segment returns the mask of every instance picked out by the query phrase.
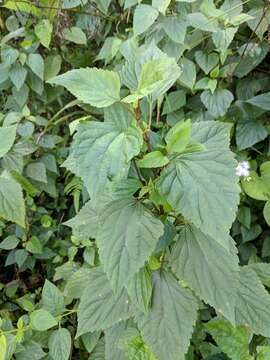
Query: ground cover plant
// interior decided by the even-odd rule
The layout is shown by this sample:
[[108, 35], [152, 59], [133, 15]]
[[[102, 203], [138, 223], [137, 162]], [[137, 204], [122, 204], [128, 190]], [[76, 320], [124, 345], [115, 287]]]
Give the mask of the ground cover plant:
[[2, 0], [0, 7], [0, 92], [0, 360], [200, 360], [270, 360], [270, 179], [269, 114], [270, 108], [269, 43], [270, 3], [262, 0], [157, 0], [139, 2], [135, 0]]

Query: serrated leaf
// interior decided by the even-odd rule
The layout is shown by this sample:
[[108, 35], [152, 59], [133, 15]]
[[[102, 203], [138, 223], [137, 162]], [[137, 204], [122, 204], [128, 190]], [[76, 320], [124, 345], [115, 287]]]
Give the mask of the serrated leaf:
[[268, 263], [261, 263], [257, 262], [259, 263], [252, 263], [247, 265], [248, 267], [249, 268], [253, 270], [256, 273], [260, 280], [265, 286], [270, 287], [270, 264]]
[[270, 346], [259, 346], [255, 349], [257, 350], [257, 355], [256, 360], [268, 360], [270, 357]]
[[205, 326], [208, 331], [214, 339], [218, 346], [220, 350], [229, 356], [233, 360], [252, 360], [253, 358], [249, 353], [249, 343], [251, 339], [251, 333], [248, 327], [243, 326], [239, 326], [233, 327], [229, 322], [222, 319], [214, 319], [206, 324]]
[[201, 95], [201, 100], [211, 115], [213, 115], [215, 118], [218, 117], [224, 116], [229, 108], [234, 98], [232, 93], [229, 90], [225, 89], [216, 89], [214, 93], [212, 94], [210, 90], [205, 90]]
[[190, 60], [186, 58], [182, 58], [180, 64], [182, 72], [179, 80], [182, 85], [192, 90], [196, 81], [196, 67], [194, 63]]
[[34, 341], [31, 340], [24, 343], [22, 351], [18, 352], [16, 355], [16, 360], [29, 360], [29, 356], [31, 356], [31, 359], [36, 360], [43, 359], [46, 354], [42, 349], [41, 345], [38, 343]]
[[169, 130], [165, 137], [165, 140], [167, 144], [166, 147], [168, 153], [181, 153], [186, 147], [190, 141], [191, 133], [191, 122], [189, 118], [188, 120], [181, 122], [179, 122]]
[[144, 340], [148, 344], [155, 355], [160, 360], [174, 360], [176, 359], [183, 360], [188, 349], [189, 343], [197, 316], [198, 302], [189, 289], [183, 288], [169, 272], [162, 271], [161, 273], [155, 273], [153, 296], [151, 308], [147, 314], [137, 314], [136, 319], [140, 331]]
[[124, 352], [120, 347], [120, 343], [122, 339], [130, 330], [135, 331], [137, 331], [134, 324], [131, 320], [127, 320], [129, 321], [122, 322], [113, 326], [105, 331], [105, 359], [108, 360], [112, 359], [123, 360], [129, 360], [126, 356]]
[[238, 297], [236, 303], [236, 323], [249, 326], [252, 331], [256, 334], [261, 335], [268, 337], [270, 336], [270, 296], [261, 283], [255, 272], [251, 269], [246, 266], [241, 268], [240, 277], [240, 285], [238, 291]]
[[133, 24], [134, 34], [135, 36], [139, 35], [143, 33], [154, 23], [157, 18], [159, 14], [158, 10], [151, 6], [146, 4], [140, 4], [136, 6], [134, 13]]
[[[119, 180], [126, 177], [130, 166], [130, 160], [139, 153], [141, 147], [143, 142], [142, 132], [137, 126], [135, 120], [129, 111], [119, 104], [117, 104], [105, 110], [105, 122], [100, 122], [92, 121], [88, 123], [78, 125], [76, 134], [71, 149], [70, 157], [63, 165], [67, 167], [83, 179], [91, 197], [94, 198], [103, 191], [109, 179], [114, 180]], [[71, 159], [71, 167], [69, 162]]]
[[33, 311], [30, 315], [30, 324], [32, 328], [33, 329], [37, 331], [45, 331], [57, 325], [57, 321], [55, 319], [47, 310], [43, 309]]
[[219, 51], [224, 51], [228, 48], [232, 41], [237, 31], [237, 28], [233, 27], [228, 27], [224, 29], [220, 29], [213, 33], [212, 38], [215, 45]]
[[94, 207], [93, 201], [90, 200], [85, 204], [84, 205], [76, 216], [69, 220], [63, 224], [72, 228], [73, 235], [78, 239], [84, 240], [90, 238], [95, 238], [97, 233], [97, 227], [98, 213], [95, 206]]
[[238, 268], [238, 257], [228, 249], [229, 240], [225, 239], [217, 240], [203, 233], [193, 225], [186, 225], [180, 232], [179, 238], [171, 252], [170, 263], [174, 272], [188, 284], [201, 299], [208, 303], [233, 323], [235, 322], [235, 313], [234, 309], [236, 300], [239, 279]]
[[4, 126], [0, 127], [0, 158], [4, 156], [11, 148], [15, 140], [16, 136], [16, 134], [17, 124], [9, 126]]
[[227, 233], [234, 219], [239, 198], [238, 178], [235, 174], [236, 163], [233, 154], [229, 149], [229, 135], [230, 125], [208, 121], [193, 123], [193, 129], [192, 138], [205, 146], [205, 151], [182, 154], [175, 157], [162, 171], [157, 185], [161, 194], [166, 197], [170, 205], [204, 232], [218, 238], [223, 234]]
[[87, 104], [98, 107], [106, 107], [111, 105], [120, 99], [120, 78], [116, 72], [94, 68], [86, 68], [84, 69], [77, 69], [66, 72], [66, 73], [50, 79], [47, 83], [64, 86], [69, 91], [79, 100]]
[[132, 301], [141, 311], [146, 312], [148, 311], [152, 294], [152, 283], [151, 274], [149, 270], [145, 267], [144, 266], [141, 270], [130, 279], [127, 285], [127, 291]]
[[106, 207], [102, 212], [99, 219], [99, 226], [97, 240], [101, 262], [114, 290], [117, 292], [121, 290], [124, 285], [137, 273], [154, 250], [158, 241], [164, 230], [162, 222], [156, 218], [141, 204], [134, 199], [130, 198], [123, 198], [107, 203]]
[[122, 290], [119, 294], [115, 295], [109, 282], [105, 274], [100, 267], [92, 269], [89, 275], [89, 280], [87, 284], [85, 284], [85, 290], [82, 296], [78, 310], [78, 324], [77, 337], [86, 333], [108, 328], [117, 323], [127, 319], [131, 316], [131, 308], [126, 290]]
[[42, 81], [44, 77], [44, 62], [42, 56], [39, 54], [29, 54], [27, 61], [27, 63], [28, 65], [35, 75], [37, 75]]
[[5, 170], [0, 177], [0, 217], [5, 219], [16, 223], [23, 227], [25, 226], [25, 208], [23, 196], [21, 187]]

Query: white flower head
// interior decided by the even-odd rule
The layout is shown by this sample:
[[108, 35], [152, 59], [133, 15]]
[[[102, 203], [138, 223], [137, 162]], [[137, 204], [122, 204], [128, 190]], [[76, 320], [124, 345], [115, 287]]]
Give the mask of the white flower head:
[[250, 165], [248, 161], [242, 161], [240, 162], [239, 162], [236, 168], [236, 175], [240, 177], [248, 178], [250, 174]]

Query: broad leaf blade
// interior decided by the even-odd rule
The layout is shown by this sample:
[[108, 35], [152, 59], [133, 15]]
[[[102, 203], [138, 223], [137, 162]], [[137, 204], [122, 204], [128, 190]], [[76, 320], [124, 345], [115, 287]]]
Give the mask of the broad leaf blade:
[[131, 310], [128, 297], [126, 291], [124, 290], [116, 296], [113, 292], [111, 286], [105, 274], [100, 267], [98, 267], [91, 270], [87, 284], [79, 305], [78, 314], [78, 324], [77, 337], [86, 333], [108, 328], [117, 323], [127, 319], [131, 316]]
[[180, 360], [184, 359], [188, 348], [194, 325], [196, 320], [198, 304], [196, 299], [188, 289], [182, 287], [170, 273], [163, 271], [160, 274], [156, 273], [152, 303], [152, 307], [147, 314], [137, 315], [137, 322], [143, 338], [150, 347], [156, 357], [160, 360], [175, 360], [176, 358]]
[[130, 198], [115, 200], [107, 204], [100, 217], [99, 222], [99, 227], [97, 241], [101, 261], [105, 271], [115, 291], [119, 291], [139, 270], [154, 250], [159, 239], [163, 232], [163, 225], [161, 221], [153, 216], [145, 207], [134, 199]]
[[48, 83], [64, 86], [69, 91], [79, 100], [87, 104], [98, 107], [106, 107], [111, 105], [120, 99], [120, 80], [118, 75], [116, 72], [94, 68], [85, 68], [83, 69], [77, 69], [69, 71], [64, 74], [60, 75], [49, 80]]
[[227, 248], [228, 244], [222, 244], [215, 239], [203, 233], [193, 225], [186, 225], [181, 232], [178, 240], [172, 250], [170, 260], [172, 270], [190, 286], [200, 298], [214, 307], [217, 311], [222, 313], [225, 317], [233, 323], [235, 322], [235, 306], [237, 294], [237, 289], [239, 280], [238, 267], [238, 257]]

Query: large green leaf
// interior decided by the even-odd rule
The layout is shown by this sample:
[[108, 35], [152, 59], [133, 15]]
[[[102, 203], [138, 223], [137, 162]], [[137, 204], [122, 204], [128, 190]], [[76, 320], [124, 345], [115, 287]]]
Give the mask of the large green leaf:
[[105, 122], [98, 122], [94, 121], [78, 125], [76, 134], [71, 149], [70, 157], [64, 164], [72, 171], [82, 178], [89, 192], [90, 196], [94, 198], [98, 194], [103, 192], [108, 180], [118, 180], [126, 176], [130, 166], [130, 160], [139, 153], [143, 140], [142, 133], [136, 124], [136, 122], [131, 113], [125, 108], [119, 104], [117, 104], [105, 110]]
[[270, 92], [266, 93], [263, 94], [259, 95], [258, 95], [246, 101], [248, 102], [248, 103], [265, 110], [268, 111], [270, 110]]
[[98, 107], [106, 107], [111, 105], [120, 99], [120, 80], [118, 75], [116, 72], [94, 68], [86, 68], [84, 69], [77, 69], [69, 71], [64, 74], [55, 77], [48, 80], [48, 83], [64, 86], [69, 91], [79, 100], [87, 104]]
[[154, 250], [159, 239], [163, 232], [163, 225], [161, 221], [153, 216], [142, 204], [134, 199], [129, 198], [118, 199], [108, 203], [102, 212], [99, 219], [99, 226], [97, 238], [97, 242], [99, 249], [99, 255], [105, 271], [115, 291], [119, 291], [139, 270]]
[[68, 360], [70, 356], [71, 346], [71, 337], [70, 333], [67, 329], [63, 328], [59, 328], [59, 329], [51, 333], [48, 344], [49, 348], [49, 353], [52, 359], [55, 360]]
[[124, 290], [120, 293], [116, 295], [114, 294], [110, 284], [105, 274], [101, 268], [98, 267], [91, 270], [87, 283], [85, 285], [85, 290], [81, 299], [78, 311], [78, 325], [77, 336], [87, 333], [108, 328], [117, 323], [127, 319], [131, 316], [131, 308], [126, 290]]
[[227, 318], [233, 323], [235, 322], [235, 305], [237, 293], [237, 289], [239, 280], [238, 267], [238, 256], [230, 250], [230, 239], [226, 244], [223, 238], [224, 244], [209, 236], [204, 234], [194, 226], [190, 225], [186, 225], [181, 232], [179, 238], [171, 252], [170, 261], [173, 271], [189, 285], [201, 299], [208, 303]]
[[160, 274], [155, 272], [154, 289], [151, 308], [147, 314], [137, 314], [136, 319], [143, 338], [155, 355], [160, 360], [174, 360], [176, 359], [183, 360], [188, 349], [189, 343], [197, 316], [198, 302], [189, 289], [182, 287], [176, 280], [171, 273], [163, 271]]
[[216, 89], [214, 93], [212, 94], [210, 90], [205, 90], [201, 95], [201, 100], [211, 115], [213, 115], [215, 118], [218, 117], [224, 116], [229, 108], [233, 100], [233, 95], [229, 90], [225, 89]]
[[247, 326], [238, 326], [234, 327], [228, 322], [222, 319], [214, 319], [206, 324], [205, 326], [208, 331], [214, 339], [218, 346], [221, 351], [225, 353], [233, 360], [252, 360], [253, 358], [249, 353], [249, 343], [251, 339], [251, 333]]
[[50, 281], [46, 280], [42, 291], [42, 302], [43, 308], [47, 310], [52, 314], [55, 316], [61, 315], [65, 308], [64, 299], [62, 292], [52, 283]]
[[260, 122], [256, 121], [256, 119], [246, 119], [242, 121], [241, 121], [237, 124], [236, 131], [236, 135], [237, 149], [242, 150], [252, 146], [258, 142], [263, 140], [268, 136], [268, 132], [265, 126]]
[[142, 311], [147, 312], [149, 307], [152, 294], [152, 281], [151, 274], [147, 267], [143, 267], [139, 272], [132, 277], [127, 285], [127, 291], [129, 295], [132, 300], [132, 303], [136, 305]]
[[5, 171], [0, 175], [0, 217], [1, 217], [7, 220], [12, 221], [24, 227], [25, 225], [25, 208], [21, 186]]
[[254, 271], [246, 266], [241, 268], [240, 277], [240, 285], [238, 291], [238, 295], [236, 303], [236, 323], [244, 325], [248, 325], [255, 334], [262, 335], [266, 337], [270, 337], [270, 296], [261, 283], [258, 277]]
[[149, 5], [143, 4], [139, 4], [136, 8], [134, 13], [133, 26], [135, 36], [141, 34], [147, 30], [154, 22], [157, 18], [159, 14], [158, 10], [153, 7]]
[[77, 237], [76, 238], [84, 240], [85, 239], [91, 238], [95, 238], [97, 233], [97, 227], [98, 213], [92, 201], [91, 200], [84, 204], [84, 205], [76, 216], [69, 220], [64, 223], [64, 225], [70, 226], [72, 229], [73, 234]]
[[169, 164], [161, 173], [158, 183], [158, 188], [162, 195], [166, 197], [169, 203], [176, 211], [181, 213], [205, 233], [213, 234], [211, 235], [220, 238], [221, 234], [227, 233], [234, 219], [239, 199], [239, 192], [238, 179], [235, 173], [236, 163], [234, 160], [233, 154], [229, 149], [229, 135], [230, 125], [208, 121], [197, 123], [193, 125], [193, 139], [205, 145], [206, 150], [201, 152], [185, 153], [174, 157]]
[[16, 125], [6, 126], [4, 126], [0, 127], [0, 158], [4, 156], [11, 148], [15, 140], [16, 135], [17, 123]]

